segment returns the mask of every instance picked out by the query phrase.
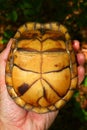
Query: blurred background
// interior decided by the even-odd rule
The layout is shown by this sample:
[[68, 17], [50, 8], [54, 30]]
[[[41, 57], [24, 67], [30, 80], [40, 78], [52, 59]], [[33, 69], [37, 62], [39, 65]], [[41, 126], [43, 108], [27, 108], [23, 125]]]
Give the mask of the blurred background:
[[60, 112], [55, 120], [53, 124], [49, 129], [50, 130], [87, 130], [87, 0], [0, 0], [0, 51], [1, 53], [6, 46], [10, 38], [13, 37], [18, 27], [26, 22], [42, 22], [40, 23], [49, 22], [53, 22], [55, 21], [65, 25], [68, 29], [72, 39], [76, 39], [80, 41], [81, 46], [81, 50], [84, 54], [86, 58], [85, 69], [85, 77], [83, 83], [81, 84], [81, 88], [77, 90], [72, 98], [62, 110], [60, 110]]

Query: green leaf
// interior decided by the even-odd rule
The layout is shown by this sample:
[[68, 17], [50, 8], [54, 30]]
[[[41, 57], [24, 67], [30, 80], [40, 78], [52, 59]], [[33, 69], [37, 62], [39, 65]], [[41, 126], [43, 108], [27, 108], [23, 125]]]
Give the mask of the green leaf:
[[18, 16], [16, 11], [14, 9], [11, 14], [12, 21], [15, 21], [13, 22], [17, 21]]
[[32, 8], [32, 4], [31, 3], [27, 3], [26, 1], [24, 2], [19, 5], [22, 10], [28, 9]]
[[87, 121], [87, 110], [86, 112], [83, 108], [82, 111], [83, 112], [85, 116], [85, 120]]
[[13, 11], [6, 14], [7, 19], [12, 20], [10, 21], [16, 22], [18, 17], [18, 15], [16, 11], [14, 9]]
[[86, 75], [83, 83], [87, 88], [87, 77]]
[[7, 39], [2, 39], [2, 44], [5, 44], [9, 41]]

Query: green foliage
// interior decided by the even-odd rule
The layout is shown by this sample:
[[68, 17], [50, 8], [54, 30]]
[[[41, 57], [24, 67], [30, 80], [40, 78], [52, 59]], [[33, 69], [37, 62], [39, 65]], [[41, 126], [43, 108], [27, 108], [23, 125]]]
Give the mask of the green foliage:
[[87, 24], [87, 12], [86, 14], [87, 6], [87, 0], [82, 1], [80, 0], [72, 0], [68, 1], [66, 0], [62, 0], [62, 3], [61, 0], [0, 0], [0, 20], [1, 25], [3, 23], [7, 24], [11, 23], [14, 26], [19, 26], [25, 23], [26, 22], [30, 21], [39, 22], [44, 22], [57, 21], [61, 23], [66, 25], [68, 28], [71, 34], [73, 39], [77, 39], [81, 41], [82, 40], [82, 36], [80, 34], [80, 29], [86, 26]]
[[3, 35], [2, 43], [5, 44], [8, 42], [11, 37], [13, 37], [14, 33], [10, 30], [6, 30]]
[[[78, 0], [71, 0], [72, 3], [73, 1], [73, 5], [71, 6], [69, 6], [69, 1], [63, 0], [62, 1], [61, 3], [61, 0], [20, 0], [22, 1], [14, 0], [15, 1], [9, 0], [0, 0], [0, 7], [1, 13], [5, 18], [10, 20], [12, 22], [21, 21], [21, 23], [28, 21], [39, 21], [43, 22], [50, 21], [57, 21], [67, 24], [65, 25], [75, 24], [75, 23], [79, 26], [86, 26], [87, 17], [86, 13], [87, 5], [87, 1], [85, 0], [83, 1], [85, 2], [81, 2]], [[80, 8], [81, 12], [79, 15], [75, 14], [73, 14], [74, 11], [78, 11]], [[70, 14], [73, 16], [71, 17], [65, 21], [66, 16], [68, 15]]]
[[38, 15], [39, 16], [41, 8], [43, 1], [44, 0], [37, 0], [35, 1], [31, 0], [33, 1], [27, 0], [20, 0], [22, 1], [14, 0], [15, 1], [7, 0], [3, 0], [5, 1], [0, 1], [0, 4], [3, 6], [0, 6], [0, 10], [2, 11], [2, 14], [6, 19], [12, 21], [10, 22], [15, 22], [21, 20], [21, 22], [24, 22], [28, 20], [28, 21], [32, 20], [32, 21], [36, 19], [37, 19]]
[[87, 76], [85, 76], [85, 78], [83, 82], [84, 86], [87, 87]]
[[14, 10], [11, 12], [6, 14], [6, 19], [13, 21], [11, 22], [16, 22], [18, 18], [18, 15], [16, 11]]
[[[25, 23], [26, 22], [30, 21], [39, 22], [44, 22], [57, 21], [61, 23], [66, 25], [71, 33], [72, 39], [75, 39], [82, 40], [82, 37], [80, 33], [80, 28], [87, 26], [87, 12], [86, 14], [87, 6], [87, 0], [82, 1], [80, 0], [72, 0], [70, 1], [62, 0], [62, 3], [61, 0], [20, 0], [22, 1], [14, 0], [0, 0], [0, 20], [1, 18], [0, 23], [3, 24], [3, 23], [8, 25], [9, 23], [13, 25], [14, 26], [19, 26]], [[4, 36], [4, 44], [6, 40], [7, 40]]]

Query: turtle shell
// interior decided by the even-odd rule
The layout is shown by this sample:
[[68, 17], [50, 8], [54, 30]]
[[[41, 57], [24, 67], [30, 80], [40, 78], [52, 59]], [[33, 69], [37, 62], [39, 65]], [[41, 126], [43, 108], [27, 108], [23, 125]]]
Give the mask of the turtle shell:
[[14, 38], [8, 58], [6, 66], [6, 81], [7, 89], [10, 95], [18, 105], [27, 110], [31, 110], [38, 113], [44, 113], [52, 111], [57, 110], [64, 106], [66, 103], [72, 96], [77, 85], [77, 67], [76, 60], [70, 36], [66, 28], [62, 25], [58, 23], [47, 23], [43, 24], [37, 23], [26, 23], [18, 29], [14, 37]]

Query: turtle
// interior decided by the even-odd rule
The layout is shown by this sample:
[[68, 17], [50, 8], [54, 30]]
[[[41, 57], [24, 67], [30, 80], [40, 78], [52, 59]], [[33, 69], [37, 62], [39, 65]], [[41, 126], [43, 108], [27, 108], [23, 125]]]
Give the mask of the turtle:
[[78, 81], [77, 67], [76, 56], [74, 50], [72, 46], [72, 40], [69, 32], [65, 25], [61, 24], [57, 22], [44, 23], [34, 22], [28, 22], [18, 28], [13, 38], [13, 41], [11, 47], [6, 64], [6, 71], [5, 76], [7, 89], [9, 94], [16, 104], [21, 107], [27, 111], [32, 111], [38, 113], [45, 113], [54, 111], [59, 110], [70, 100], [74, 93], [76, 89]]

